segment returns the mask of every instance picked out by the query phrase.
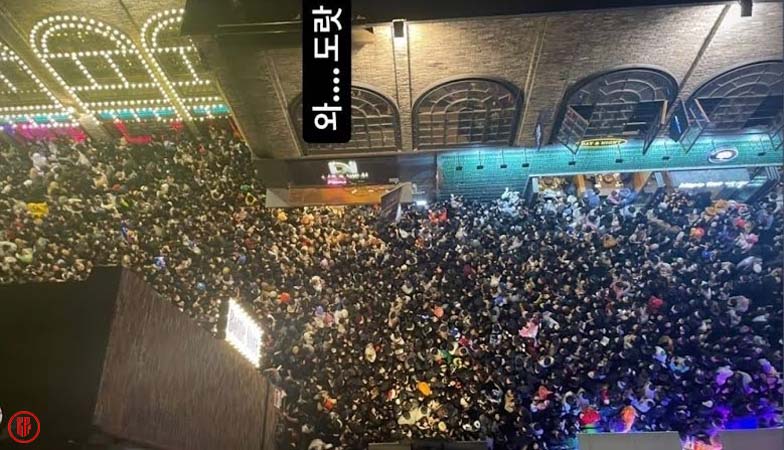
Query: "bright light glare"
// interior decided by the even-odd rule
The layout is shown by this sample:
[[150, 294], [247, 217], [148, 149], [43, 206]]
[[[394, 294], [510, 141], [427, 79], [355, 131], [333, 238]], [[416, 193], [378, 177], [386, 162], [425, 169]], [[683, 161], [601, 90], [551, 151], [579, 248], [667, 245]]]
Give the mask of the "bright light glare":
[[260, 362], [262, 331], [258, 324], [252, 318], [234, 299], [230, 299], [225, 332], [225, 339], [231, 345], [242, 355], [256, 367], [259, 367]]

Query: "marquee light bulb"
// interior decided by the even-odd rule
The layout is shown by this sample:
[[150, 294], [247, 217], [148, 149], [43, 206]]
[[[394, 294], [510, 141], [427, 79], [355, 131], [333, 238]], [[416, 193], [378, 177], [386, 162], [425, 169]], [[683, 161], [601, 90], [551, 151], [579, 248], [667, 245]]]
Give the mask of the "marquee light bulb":
[[[154, 88], [158, 90], [164, 99], [168, 97], [166, 92], [150, 71], [149, 66], [130, 39], [118, 30], [95, 20], [77, 16], [55, 16], [42, 20], [33, 27], [30, 36], [31, 47], [53, 77], [70, 93], [82, 110], [94, 114], [89, 103], [83, 95], [93, 91], [145, 89]], [[51, 34], [58, 29], [86, 30], [91, 33], [99, 35], [109, 40], [115, 48], [111, 50], [89, 51], [80, 51], [53, 53], [49, 51], [48, 44]], [[100, 85], [92, 76], [79, 58], [85, 56], [103, 56], [120, 79], [121, 84]], [[88, 86], [74, 86], [67, 82], [53, 67], [50, 60], [64, 57], [71, 58], [80, 69], [90, 83]], [[129, 82], [119, 66], [110, 58], [117, 54], [125, 56], [129, 55], [134, 57], [145, 69], [151, 82], [133, 83]], [[127, 105], [132, 104], [130, 100], [118, 100], [118, 105]], [[43, 26], [47, 28], [44, 32], [40, 31]]]
[[[9, 122], [16, 121], [18, 117], [23, 118], [28, 121], [33, 121], [32, 117], [26, 114], [27, 111], [34, 111], [45, 114], [47, 121], [54, 122], [53, 115], [64, 117], [67, 124], [73, 124], [73, 118], [70, 111], [67, 110], [19, 56], [4, 44], [0, 43], [0, 57], [3, 61], [13, 63], [17, 69], [26, 75], [34, 84], [35, 90], [16, 91], [21, 95], [28, 93], [42, 94], [48, 99], [50, 103], [46, 105], [41, 104], [0, 107], [0, 112], [6, 112], [10, 115], [3, 115], [4, 120]], [[15, 86], [2, 74], [0, 74], [1, 79], [13, 91]], [[47, 124], [41, 124], [42, 128]]]

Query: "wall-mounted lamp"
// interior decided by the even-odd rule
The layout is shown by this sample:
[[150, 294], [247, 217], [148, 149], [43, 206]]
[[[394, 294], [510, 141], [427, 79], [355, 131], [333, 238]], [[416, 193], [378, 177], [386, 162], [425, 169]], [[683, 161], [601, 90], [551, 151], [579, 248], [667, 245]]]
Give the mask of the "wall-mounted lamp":
[[393, 35], [394, 39], [404, 39], [405, 37], [406, 26], [405, 19], [396, 19], [392, 21]]
[[741, 17], [748, 17], [752, 16], [752, 12], [753, 2], [752, 0], [739, 0], [739, 1], [741, 8]]

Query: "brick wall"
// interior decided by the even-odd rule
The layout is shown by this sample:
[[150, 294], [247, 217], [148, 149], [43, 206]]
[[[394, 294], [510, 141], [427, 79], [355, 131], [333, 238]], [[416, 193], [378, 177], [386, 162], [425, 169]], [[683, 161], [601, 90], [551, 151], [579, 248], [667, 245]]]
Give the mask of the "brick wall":
[[782, 31], [782, 3], [754, 3], [752, 17], [740, 18], [740, 5], [732, 4], [710, 43], [696, 65], [691, 76], [681, 88], [681, 98], [686, 98], [704, 83], [723, 72], [743, 64], [765, 60], [782, 59], [782, 42], [784, 38]]
[[[546, 26], [542, 50], [528, 104], [529, 111], [523, 124], [520, 145], [533, 145], [532, 133], [539, 111], [551, 112], [551, 119], [555, 118], [565, 93], [568, 88], [591, 75], [626, 66], [652, 66], [668, 72], [678, 81], [686, 74], [722, 8], [719, 4], [699, 7], [656, 9], [614, 10], [581, 15], [569, 14], [551, 17]], [[549, 137], [553, 125], [551, 120], [544, 127], [544, 137]]]
[[[717, 74], [743, 63], [782, 57], [782, 3], [756, 3], [752, 18], [740, 18], [739, 6], [731, 1], [728, 11], [721, 17], [726, 5], [624, 9], [571, 13], [408, 23], [406, 40], [392, 40], [390, 23], [373, 27], [372, 41], [353, 49], [353, 82], [370, 87], [392, 98], [399, 106], [404, 150], [411, 150], [411, 109], [417, 98], [435, 84], [454, 78], [482, 75], [503, 78], [524, 91], [524, 107], [522, 113], [516, 145], [533, 145], [533, 129], [540, 113], [549, 114], [550, 120], [545, 123], [544, 136], [548, 138], [566, 89], [591, 75], [622, 67], [637, 66], [655, 67], [670, 73], [682, 87], [684, 96]], [[269, 62], [260, 66], [250, 59], [263, 56], [235, 54], [235, 64], [211, 64], [228, 93], [228, 98], [257, 154], [276, 157], [300, 155], [299, 145], [292, 140], [287, 107], [301, 91], [300, 52], [299, 48], [267, 51], [264, 56]], [[275, 78], [279, 80], [278, 89], [265, 85]], [[281, 97], [273, 102], [268, 96]]]
[[[288, 113], [288, 100], [282, 87], [281, 74], [286, 74], [279, 58], [275, 58], [271, 51], [245, 46], [222, 46], [211, 38], [197, 38], [196, 43], [215, 75], [230, 106], [235, 119], [243, 134], [252, 147], [255, 155], [276, 158], [293, 157], [301, 154]], [[297, 69], [293, 72], [299, 77], [301, 70]]]

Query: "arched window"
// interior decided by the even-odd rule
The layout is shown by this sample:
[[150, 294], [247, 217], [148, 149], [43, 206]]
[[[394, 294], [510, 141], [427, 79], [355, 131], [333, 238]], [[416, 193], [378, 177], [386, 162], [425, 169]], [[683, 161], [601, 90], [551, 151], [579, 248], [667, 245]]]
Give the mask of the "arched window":
[[489, 79], [475, 78], [467, 78], [441, 84], [425, 92], [416, 102], [413, 109], [413, 123], [414, 147], [420, 149], [438, 148], [479, 145], [486, 146], [506, 146], [513, 145], [522, 103], [522, 93], [509, 83]]
[[15, 125], [25, 126], [46, 127], [74, 126], [73, 117], [16, 53], [0, 41], [0, 126]]
[[688, 110], [706, 115], [708, 131], [733, 132], [748, 130], [766, 131], [777, 124], [781, 124], [784, 105], [784, 61], [767, 61], [745, 65], [723, 73], [704, 84], [694, 92], [686, 103]]
[[95, 20], [77, 16], [52, 16], [37, 23], [30, 32], [30, 44], [37, 55], [58, 81], [77, 101], [83, 110], [95, 113], [100, 120], [120, 119], [124, 121], [169, 120], [177, 117], [171, 101], [153, 76], [147, 63], [136, 46], [126, 35], [114, 28]]
[[230, 115], [227, 104], [202, 62], [198, 50], [189, 37], [179, 34], [185, 9], [172, 9], [152, 15], [144, 24], [141, 29], [143, 48], [163, 75], [191, 116], [195, 118], [207, 118]]
[[617, 138], [640, 138], [649, 144], [658, 132], [661, 119], [677, 95], [677, 83], [672, 76], [660, 70], [645, 68], [633, 68], [613, 71], [592, 77], [582, 81], [568, 91], [562, 104], [553, 135], [557, 141], [576, 151], [585, 139]]
[[[309, 144], [301, 141], [309, 154], [366, 151], [395, 151], [400, 149], [401, 145], [399, 118], [397, 107], [392, 101], [380, 93], [364, 87], [352, 86], [351, 93], [352, 117], [352, 133], [350, 142], [339, 144]], [[300, 138], [302, 140], [302, 105], [300, 96], [293, 102], [292, 111]]]

